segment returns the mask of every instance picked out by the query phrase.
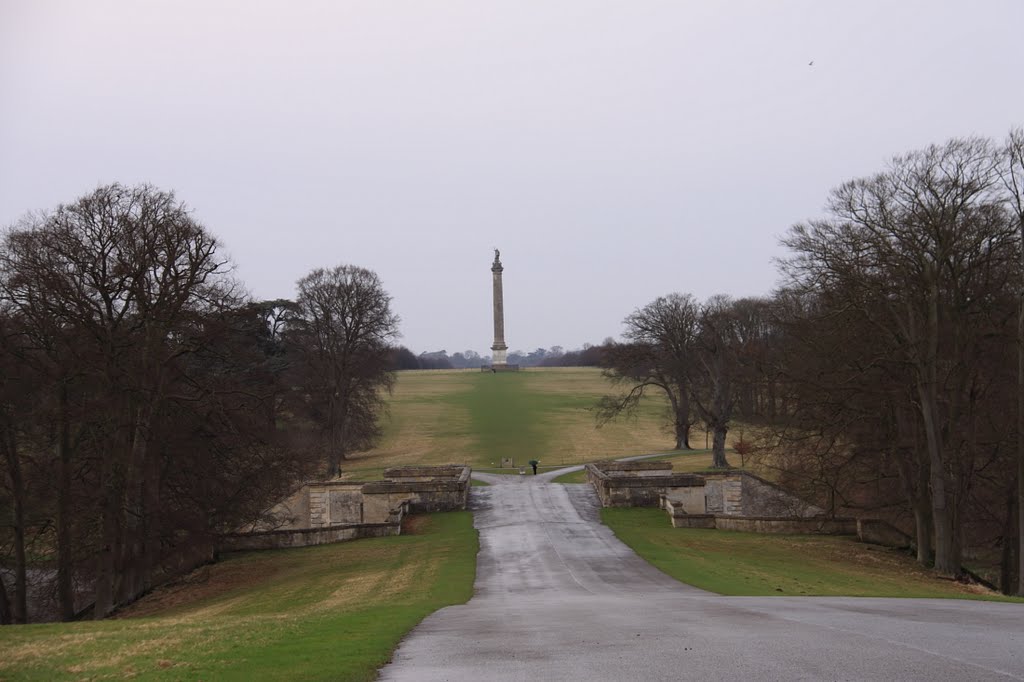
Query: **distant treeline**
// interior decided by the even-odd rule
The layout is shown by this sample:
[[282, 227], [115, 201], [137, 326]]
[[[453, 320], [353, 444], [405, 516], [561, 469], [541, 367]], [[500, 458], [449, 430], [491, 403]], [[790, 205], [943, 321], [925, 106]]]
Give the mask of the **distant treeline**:
[[[540, 348], [530, 352], [516, 351], [510, 352], [506, 362], [524, 367], [560, 367], [601, 366], [605, 352], [614, 342], [609, 338], [600, 345], [585, 344], [579, 349], [566, 351], [560, 346], [554, 346], [550, 349]], [[448, 355], [446, 350], [423, 352], [417, 355], [403, 345], [392, 348], [391, 355], [392, 366], [399, 370], [469, 369], [489, 365], [491, 361], [491, 356], [483, 356], [472, 349]]]

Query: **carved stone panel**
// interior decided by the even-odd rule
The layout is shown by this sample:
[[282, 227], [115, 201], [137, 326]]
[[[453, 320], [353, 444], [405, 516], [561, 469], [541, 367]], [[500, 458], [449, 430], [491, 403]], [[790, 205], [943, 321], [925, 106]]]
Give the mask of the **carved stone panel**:
[[332, 490], [330, 494], [330, 524], [362, 523], [362, 493], [358, 491]]

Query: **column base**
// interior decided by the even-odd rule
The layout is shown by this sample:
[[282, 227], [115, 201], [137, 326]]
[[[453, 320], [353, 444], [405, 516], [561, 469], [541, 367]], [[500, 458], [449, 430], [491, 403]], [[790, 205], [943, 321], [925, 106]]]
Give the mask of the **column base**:
[[504, 364], [485, 365], [481, 366], [481, 372], [490, 372], [494, 373], [520, 371], [520, 365], [503, 363]]

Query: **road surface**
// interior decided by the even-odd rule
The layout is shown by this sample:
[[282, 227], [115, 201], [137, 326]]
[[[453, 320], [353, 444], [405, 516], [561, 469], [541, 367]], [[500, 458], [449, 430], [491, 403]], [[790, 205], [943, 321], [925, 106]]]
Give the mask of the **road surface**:
[[559, 680], [801, 680], [1024, 680], [1024, 605], [950, 600], [851, 598], [723, 597], [679, 583], [643, 561], [599, 522], [597, 497], [588, 485], [562, 485], [549, 482], [563, 470], [535, 476], [473, 475], [492, 484], [472, 489], [475, 522], [481, 542], [474, 596], [466, 605], [445, 608], [428, 617], [404, 640], [390, 664], [381, 670], [381, 679], [398, 681]]

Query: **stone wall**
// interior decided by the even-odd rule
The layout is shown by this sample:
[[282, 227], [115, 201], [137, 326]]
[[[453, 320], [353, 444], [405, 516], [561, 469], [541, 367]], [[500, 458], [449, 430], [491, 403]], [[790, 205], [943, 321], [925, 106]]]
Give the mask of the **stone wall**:
[[363, 502], [363, 522], [374, 522], [400, 502], [409, 501], [412, 511], [425, 512], [464, 510], [468, 507], [471, 469], [467, 466], [451, 467], [436, 467], [440, 475], [433, 477], [426, 475], [431, 467], [390, 469], [384, 473], [387, 478], [393, 471], [395, 479], [364, 483], [360, 489]]
[[383, 476], [384, 480], [395, 482], [414, 482], [444, 480], [460, 481], [467, 467], [463, 465], [443, 465], [441, 466], [419, 466], [395, 467], [385, 470]]
[[695, 513], [688, 510], [683, 500], [675, 499], [666, 496], [661, 499], [661, 506], [667, 513], [674, 528], [700, 528], [765, 533], [792, 534], [852, 534], [857, 530], [858, 522], [851, 518], [806, 517], [759, 517], [706, 513]]
[[399, 467], [386, 470], [382, 481], [330, 481], [308, 482], [270, 511], [268, 520], [247, 530], [255, 532], [325, 528], [341, 525], [386, 523], [395, 508], [405, 502], [409, 502], [412, 511], [425, 512], [463, 510], [468, 506], [471, 468], [463, 465], [448, 465], [436, 467]]
[[605, 461], [594, 464], [598, 469], [609, 477], [652, 477], [673, 475], [673, 466], [670, 462], [662, 461], [628, 461], [624, 462], [614, 461]]
[[588, 481], [594, 486], [603, 506], [614, 507], [627, 506], [658, 506], [662, 495], [687, 500], [688, 513], [705, 513], [715, 515], [761, 517], [814, 517], [823, 515], [823, 510], [805, 502], [772, 483], [744, 471], [707, 471], [696, 474], [673, 473], [671, 462], [632, 461], [628, 462], [597, 462], [586, 466]]
[[720, 530], [740, 531], [762, 533], [787, 534], [832, 534], [853, 535], [856, 531], [856, 519], [850, 518], [804, 517], [790, 517], [786, 518], [770, 517], [728, 516], [720, 515], [715, 517], [715, 527]]
[[241, 551], [292, 548], [339, 542], [368, 537], [379, 537], [400, 534], [400, 527], [389, 524], [355, 524], [327, 528], [266, 531], [247, 534], [231, 534], [222, 536], [218, 548], [221, 553]]
[[747, 472], [735, 471], [701, 472], [706, 481], [705, 494], [707, 498], [707, 513], [755, 517], [812, 517], [824, 515], [825, 510], [801, 500], [773, 483]]
[[240, 551], [291, 548], [333, 543], [363, 538], [400, 535], [402, 519], [407, 511], [407, 505], [402, 505], [390, 513], [387, 523], [334, 525], [330, 527], [295, 529], [289, 529], [227, 534], [221, 536], [218, 543], [218, 551], [222, 553]]
[[[695, 488], [703, 489], [704, 481], [702, 477], [691, 474], [672, 474], [671, 464], [647, 462], [599, 462], [586, 465], [587, 479], [594, 486], [603, 507], [659, 507], [661, 497], [667, 495], [680, 495], [692, 499], [695, 494], [702, 499], [703, 494], [692, 493], [688, 489]], [[629, 471], [617, 467], [625, 464], [636, 465], [642, 464], [661, 465], [656, 468], [648, 467], [635, 470], [645, 472], [637, 475], [624, 475], [620, 472]], [[661, 473], [651, 474], [653, 470]]]
[[[309, 516], [307, 520], [299, 519], [298, 528], [320, 528], [343, 524], [356, 524], [365, 522], [362, 510], [361, 484], [345, 482], [323, 482], [307, 484]], [[382, 522], [378, 519], [370, 522]]]
[[856, 530], [859, 540], [863, 542], [898, 548], [913, 547], [915, 542], [913, 538], [889, 523], [878, 519], [857, 519]]
[[711, 514], [727, 514], [738, 515], [743, 513], [742, 503], [743, 499], [742, 493], [743, 481], [740, 476], [712, 476], [705, 478], [704, 496], [706, 501], [705, 512]]
[[298, 547], [401, 534], [402, 519], [407, 513], [464, 510], [468, 507], [471, 468], [461, 465], [451, 465], [440, 467], [403, 467], [385, 470], [385, 474], [390, 480], [368, 482], [348, 481], [308, 482], [269, 512], [267, 521], [239, 532], [221, 535], [217, 547], [220, 552]]
[[689, 528], [712, 529], [716, 529], [716, 516], [707, 514], [688, 514], [686, 515], [670, 517], [673, 527], [678, 528]]

